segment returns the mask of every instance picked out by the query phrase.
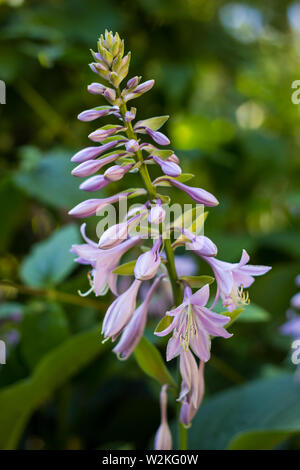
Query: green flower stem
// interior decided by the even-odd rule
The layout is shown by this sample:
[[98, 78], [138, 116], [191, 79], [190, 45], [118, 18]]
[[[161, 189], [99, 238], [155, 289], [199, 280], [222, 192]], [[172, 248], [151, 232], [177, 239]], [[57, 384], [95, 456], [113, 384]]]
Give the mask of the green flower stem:
[[[176, 307], [182, 303], [180, 284], [179, 286], [177, 273], [175, 265], [174, 254], [171, 244], [170, 238], [164, 238], [164, 244], [167, 260], [167, 268], [172, 288], [173, 298]], [[141, 164], [140, 171], [144, 184], [151, 198], [157, 198], [156, 189], [153, 185], [147, 167], [144, 162], [142, 153], [139, 149], [136, 153], [138, 160]], [[178, 423], [179, 445], [179, 450], [187, 450], [187, 429], [179, 422], [180, 404], [178, 404]], [[133, 139], [138, 140], [130, 122], [126, 122], [125, 115], [127, 108], [126, 104], [122, 99], [122, 103], [120, 106], [120, 110], [122, 117], [124, 126], [126, 127], [126, 133], [129, 139]], [[179, 361], [178, 363], [178, 384], [180, 382]], [[120, 89], [116, 89], [118, 98], [121, 98]]]

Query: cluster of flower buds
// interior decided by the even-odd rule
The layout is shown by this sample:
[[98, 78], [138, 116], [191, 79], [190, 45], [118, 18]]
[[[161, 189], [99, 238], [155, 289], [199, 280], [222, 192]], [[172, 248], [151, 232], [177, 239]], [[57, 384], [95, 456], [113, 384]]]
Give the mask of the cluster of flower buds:
[[[95, 82], [88, 86], [88, 92], [104, 97], [109, 104], [80, 112], [78, 118], [83, 121], [92, 121], [104, 116], [112, 116], [116, 122], [102, 126], [89, 134], [89, 139], [96, 144], [79, 151], [71, 159], [77, 165], [72, 172], [74, 176], [87, 179], [80, 185], [80, 189], [90, 192], [101, 190], [112, 182], [121, 180], [127, 173], [139, 171], [144, 187], [130, 189], [105, 198], [92, 198], [79, 204], [68, 213], [73, 216], [83, 218], [94, 215], [109, 204], [114, 204], [125, 198], [146, 196], [145, 203], [133, 211], [129, 211], [123, 221], [108, 228], [97, 243], [86, 237], [84, 224], [81, 231], [85, 243], [73, 246], [71, 251], [77, 255], [76, 262], [91, 266], [89, 277], [90, 288], [84, 296], [93, 291], [96, 296], [105, 294], [109, 288], [116, 297], [106, 312], [102, 327], [104, 339], [119, 340], [113, 350], [120, 359], [127, 359], [139, 342], [144, 332], [150, 300], [161, 281], [172, 285], [174, 308], [163, 317], [164, 327], [157, 326], [156, 335], [161, 336], [172, 334], [167, 347], [167, 361], [179, 355], [182, 382], [178, 399], [181, 403], [181, 421], [185, 427], [189, 425], [201, 403], [204, 391], [204, 363], [210, 359], [211, 337], [220, 336], [227, 339], [232, 335], [223, 328], [231, 318], [212, 311], [220, 296], [229, 313], [237, 307], [248, 302], [248, 297], [242, 289], [251, 285], [256, 275], [263, 275], [270, 267], [248, 265], [249, 257], [244, 250], [240, 262], [232, 264], [217, 260], [217, 247], [209, 238], [193, 233], [192, 227], [184, 230], [172, 244], [162, 229], [166, 215], [162, 202], [170, 200], [157, 192], [160, 186], [172, 186], [186, 193], [195, 203], [210, 207], [218, 205], [216, 197], [204, 189], [185, 185], [191, 175], [182, 174], [179, 160], [172, 149], [158, 148], [170, 145], [170, 140], [160, 130], [169, 116], [158, 116], [134, 122], [137, 108], [126, 108], [129, 101], [142, 95], [153, 87], [153, 79], [141, 83], [141, 77], [130, 78], [121, 91], [120, 85], [128, 74], [131, 53], [124, 55], [124, 43], [117, 34], [107, 31], [99, 39], [97, 52], [92, 52], [94, 62], [90, 64], [91, 70], [98, 75], [100, 82]], [[208, 284], [195, 285], [195, 279], [179, 279], [174, 262], [174, 250], [181, 245], [185, 245], [208, 264], [214, 273], [217, 286], [215, 298], [211, 307], [207, 308], [210, 292]], [[122, 256], [140, 243], [142, 236], [133, 236], [133, 229], [143, 219], [158, 228], [151, 246], [138, 256], [136, 262], [128, 263], [128, 273], [134, 280], [126, 291], [119, 295], [117, 287], [118, 271]], [[162, 422], [155, 440], [157, 449], [167, 449], [171, 447], [171, 436], [166, 417], [166, 387], [163, 387], [161, 395]], [[137, 308], [138, 298], [142, 282], [152, 282], [144, 299]], [[149, 172], [150, 165], [157, 165], [163, 174], [152, 182]], [[111, 164], [103, 173], [99, 173], [103, 167]], [[192, 289], [201, 285], [200, 289], [193, 293]]]

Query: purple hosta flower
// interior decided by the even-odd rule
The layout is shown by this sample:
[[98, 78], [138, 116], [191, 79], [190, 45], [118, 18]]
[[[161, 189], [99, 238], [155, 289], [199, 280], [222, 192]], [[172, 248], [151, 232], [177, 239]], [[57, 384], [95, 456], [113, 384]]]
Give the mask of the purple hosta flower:
[[142, 83], [135, 87], [130, 87], [130, 89], [125, 88], [122, 92], [122, 98], [123, 96], [125, 102], [127, 102], [132, 99], [136, 98], [140, 96], [144, 93], [148, 91], [152, 88], [154, 84], [154, 80], [149, 80], [147, 81]]
[[98, 246], [103, 249], [107, 249], [116, 246], [122, 242], [120, 241], [127, 239], [131, 228], [139, 223], [141, 219], [147, 215], [148, 211], [144, 210], [138, 214], [126, 221], [114, 225], [110, 227], [104, 232], [100, 238]]
[[106, 87], [103, 85], [99, 83], [95, 82], [91, 83], [93, 84], [88, 85], [88, 91], [92, 94], [98, 94], [103, 95], [104, 92]]
[[158, 131], [154, 131], [151, 129], [147, 127], [138, 127], [134, 129], [136, 133], [144, 133], [146, 132], [154, 141], [160, 145], [169, 145], [170, 143], [169, 139], [162, 133]]
[[93, 290], [96, 296], [104, 294], [106, 291], [108, 286], [115, 295], [118, 295], [116, 286], [117, 282], [117, 275], [112, 272], [119, 264], [123, 255], [140, 241], [140, 237], [132, 237], [116, 247], [109, 250], [102, 250], [98, 248], [97, 244], [88, 238], [85, 233], [86, 224], [82, 224], [81, 229], [82, 238], [87, 242], [84, 244], [77, 244], [72, 246], [71, 252], [76, 254], [79, 257], [74, 260], [83, 265], [89, 264], [93, 267], [90, 280], [91, 288], [88, 293]]
[[130, 355], [133, 351], [139, 342], [143, 335], [146, 323], [148, 310], [150, 302], [155, 291], [157, 287], [163, 276], [159, 276], [153, 283], [151, 287], [147, 292], [147, 294], [144, 300], [138, 308], [134, 312], [130, 320], [127, 325], [124, 329], [118, 343], [113, 350], [117, 355], [119, 359], [126, 360]]
[[126, 123], [127, 122], [131, 122], [134, 118], [135, 120], [136, 112], [136, 108], [131, 107], [130, 111], [126, 111], [125, 116]]
[[128, 80], [125, 88], [127, 90], [132, 90], [134, 88], [139, 84], [141, 77], [138, 77], [136, 76]]
[[159, 336], [164, 336], [173, 331], [173, 335], [168, 343], [167, 350], [167, 359], [168, 361], [177, 356], [183, 351], [187, 351], [189, 346], [201, 361], [207, 362], [210, 357], [210, 347], [211, 343], [210, 336], [220, 336], [226, 338], [233, 336], [225, 330], [224, 327], [230, 320], [231, 318], [214, 312], [205, 307], [209, 298], [209, 286], [206, 285], [193, 294], [190, 288], [186, 286], [183, 304], [171, 311], [165, 313], [167, 315], [175, 317], [171, 323], [164, 331], [154, 333]]
[[280, 332], [284, 335], [291, 336], [295, 339], [300, 339], [300, 315], [297, 315], [295, 312], [291, 311], [293, 312], [288, 312], [288, 317], [289, 315], [288, 321], [280, 327]]
[[125, 143], [125, 145], [126, 151], [132, 153], [137, 152], [138, 149], [139, 151], [139, 144], [137, 140], [133, 139], [132, 139]]
[[129, 288], [122, 294], [111, 304], [106, 313], [103, 321], [102, 328], [102, 333], [104, 336], [105, 340], [110, 338], [114, 341], [120, 334], [126, 326], [131, 318], [135, 310], [138, 291], [142, 282], [135, 279]]
[[300, 309], [300, 293], [295, 294], [292, 298], [291, 301], [292, 308], [293, 307], [297, 309]]
[[158, 201], [156, 205], [152, 207], [151, 208], [149, 213], [148, 220], [150, 224], [155, 224], [157, 225], [163, 222], [165, 218], [166, 214], [165, 210], [162, 206], [160, 201]]
[[216, 256], [218, 251], [216, 246], [208, 237], [201, 235], [198, 236], [194, 234], [186, 229], [183, 229], [182, 232], [184, 236], [190, 240], [191, 241], [186, 243], [186, 248], [193, 251], [197, 254], [201, 256], [211, 257], [212, 256]]
[[116, 194], [110, 197], [101, 199], [91, 199], [81, 202], [68, 212], [69, 215], [76, 217], [84, 218], [90, 216], [94, 215], [108, 205], [120, 201], [121, 199], [125, 199], [136, 191], [124, 191], [124, 192]]
[[89, 160], [80, 164], [72, 170], [72, 175], [78, 177], [86, 177], [91, 175], [95, 173], [99, 170], [104, 166], [108, 164], [113, 162], [122, 156], [126, 155], [126, 152], [123, 152], [119, 153], [114, 153], [106, 157], [102, 158], [98, 160]]
[[190, 426], [191, 422], [199, 408], [203, 399], [205, 387], [204, 380], [204, 362], [200, 361], [199, 368], [192, 353], [188, 350], [180, 353], [180, 370], [182, 378], [181, 391], [179, 399], [182, 403], [180, 415], [180, 419], [181, 423], [188, 427]]
[[247, 264], [250, 258], [246, 250], [243, 250], [240, 262], [236, 263], [230, 263], [222, 261], [212, 257], [201, 256], [211, 267], [215, 275], [217, 286], [217, 294], [214, 302], [214, 306], [220, 295], [223, 301], [223, 306], [227, 307], [228, 311], [232, 311], [239, 305], [249, 303], [248, 295], [243, 292], [243, 288], [249, 288], [254, 281], [254, 276], [259, 276], [264, 274], [272, 268], [268, 266], [261, 266], [249, 265]]
[[121, 180], [126, 173], [131, 170], [134, 165], [135, 164], [129, 164], [125, 165], [115, 165], [106, 170], [104, 174], [105, 178], [109, 181], [117, 181]]
[[179, 164], [180, 162], [178, 157], [173, 153], [167, 160], [170, 161], [175, 162], [173, 163]]
[[95, 192], [106, 187], [110, 182], [110, 181], [106, 179], [104, 175], [96, 175], [87, 179], [87, 180], [80, 184], [79, 188], [84, 191], [93, 192]]
[[101, 142], [110, 136], [118, 132], [126, 130], [123, 126], [119, 125], [116, 125], [112, 127], [105, 128], [106, 126], [95, 131], [89, 134], [89, 136], [88, 136], [92, 141], [97, 142]]
[[159, 237], [153, 245], [152, 249], [140, 255], [135, 265], [134, 272], [136, 279], [143, 280], [148, 280], [154, 277], [156, 274], [160, 265], [161, 260], [159, 251], [161, 246], [161, 237]]
[[155, 436], [154, 441], [154, 450], [172, 450], [172, 436], [168, 425], [167, 416], [167, 385], [164, 385], [161, 390], [160, 398], [161, 416], [161, 423]]
[[81, 163], [95, 158], [107, 151], [115, 147], [120, 143], [121, 139], [120, 140], [116, 140], [112, 141], [100, 146], [94, 147], [88, 147], [76, 153], [71, 159], [71, 161], [77, 163]]
[[102, 175], [96, 175], [89, 178], [80, 185], [80, 189], [85, 191], [94, 192], [104, 188], [111, 182], [121, 180], [126, 173], [132, 168], [133, 164], [129, 164], [124, 166], [115, 165], [110, 168]]
[[211, 207], [215, 206], [219, 204], [218, 200], [212, 194], [205, 190], [201, 188], [190, 187], [174, 179], [168, 179], [167, 181], [171, 184], [179, 189], [180, 189], [187, 193], [193, 200], [199, 204], [202, 204], [206, 206]]
[[178, 177], [181, 173], [181, 169], [177, 164], [172, 161], [164, 160], [157, 156], [153, 155], [153, 159], [161, 168], [164, 174], [169, 175], [167, 176]]
[[119, 111], [119, 107], [117, 106], [102, 106], [97, 108], [86, 110], [82, 112], [78, 115], [78, 119], [84, 122], [92, 121], [100, 117], [114, 113], [120, 112]]

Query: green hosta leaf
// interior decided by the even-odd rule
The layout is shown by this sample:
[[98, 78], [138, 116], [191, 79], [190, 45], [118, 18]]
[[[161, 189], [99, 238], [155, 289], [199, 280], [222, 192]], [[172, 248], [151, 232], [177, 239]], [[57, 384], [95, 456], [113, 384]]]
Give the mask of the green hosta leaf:
[[155, 333], [160, 332], [166, 329], [172, 322], [174, 318], [175, 317], [173, 317], [169, 315], [165, 315], [159, 322], [155, 330]]
[[223, 311], [224, 308], [219, 300], [214, 310], [226, 316], [229, 316], [231, 319], [227, 326], [229, 326], [237, 320], [244, 322], [259, 322], [268, 321], [270, 318], [270, 314], [266, 310], [259, 306], [251, 302], [250, 304], [241, 306], [242, 307], [237, 308], [231, 312], [227, 311]]
[[113, 272], [114, 274], [123, 275], [130, 275], [134, 274], [134, 268], [137, 260], [133, 260], [133, 261], [128, 262], [121, 265], [114, 269]]
[[168, 384], [172, 387], [176, 389], [176, 384], [174, 380], [170, 374], [164, 362], [160, 353], [156, 347], [149, 341], [144, 337], [143, 337], [136, 348], [134, 352], [136, 360], [141, 369], [148, 375], [158, 381], [161, 385]]
[[20, 345], [22, 356], [25, 360], [28, 366], [33, 369], [43, 356], [63, 342], [70, 336], [70, 332], [67, 319], [64, 312], [58, 303], [47, 302], [45, 303], [38, 302], [27, 305], [21, 327], [21, 341]]
[[[154, 131], [156, 131], [161, 128], [164, 124], [169, 118], [170, 117], [166, 115], [164, 116], [159, 116], [140, 121], [139, 120], [136, 124], [136, 128], [145, 127], [149, 128]], [[146, 133], [145, 131], [141, 131], [141, 133]]]
[[210, 284], [214, 282], [214, 278], [215, 277], [202, 275], [203, 276], [184, 276], [180, 277], [180, 280], [187, 282], [191, 288], [200, 288], [207, 284]]
[[189, 443], [191, 449], [260, 449], [271, 449], [292, 434], [300, 432], [300, 409], [299, 405], [300, 385], [292, 375], [282, 375], [275, 378], [261, 380], [227, 390], [205, 400], [194, 420], [189, 433]]
[[257, 305], [252, 302], [250, 302], [250, 304], [245, 306], [244, 309], [243, 314], [239, 317], [239, 321], [250, 322], [262, 322], [270, 320], [270, 313], [261, 307]]
[[73, 260], [75, 256], [69, 251], [72, 244], [80, 243], [79, 231], [76, 225], [70, 224], [55, 232], [45, 241], [35, 244], [30, 254], [26, 257], [21, 265], [20, 275], [22, 279], [27, 285], [40, 287], [56, 285], [67, 277], [76, 266]]
[[15, 449], [25, 426], [32, 413], [40, 406], [61, 386], [82, 369], [98, 355], [106, 350], [108, 346], [101, 343], [100, 336], [100, 332], [98, 328], [75, 335], [53, 350], [45, 356], [39, 363], [30, 377], [4, 388], [0, 389], [0, 414], [1, 418], [0, 437], [0, 449]]
[[78, 180], [70, 174], [75, 165], [70, 161], [71, 153], [60, 149], [57, 149], [48, 153], [38, 161], [35, 165], [30, 168], [23, 168], [14, 173], [13, 178], [16, 185], [27, 193], [41, 202], [56, 208], [69, 209], [79, 203], [86, 199], [86, 195], [78, 190]]

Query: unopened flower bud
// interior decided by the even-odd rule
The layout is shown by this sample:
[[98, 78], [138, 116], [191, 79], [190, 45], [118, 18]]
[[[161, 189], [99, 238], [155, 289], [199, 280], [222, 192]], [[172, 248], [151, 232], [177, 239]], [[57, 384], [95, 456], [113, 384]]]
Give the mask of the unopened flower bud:
[[125, 143], [125, 147], [127, 151], [128, 152], [132, 153], [136, 152], [139, 148], [139, 144], [138, 143], [135, 139], [132, 139]]

